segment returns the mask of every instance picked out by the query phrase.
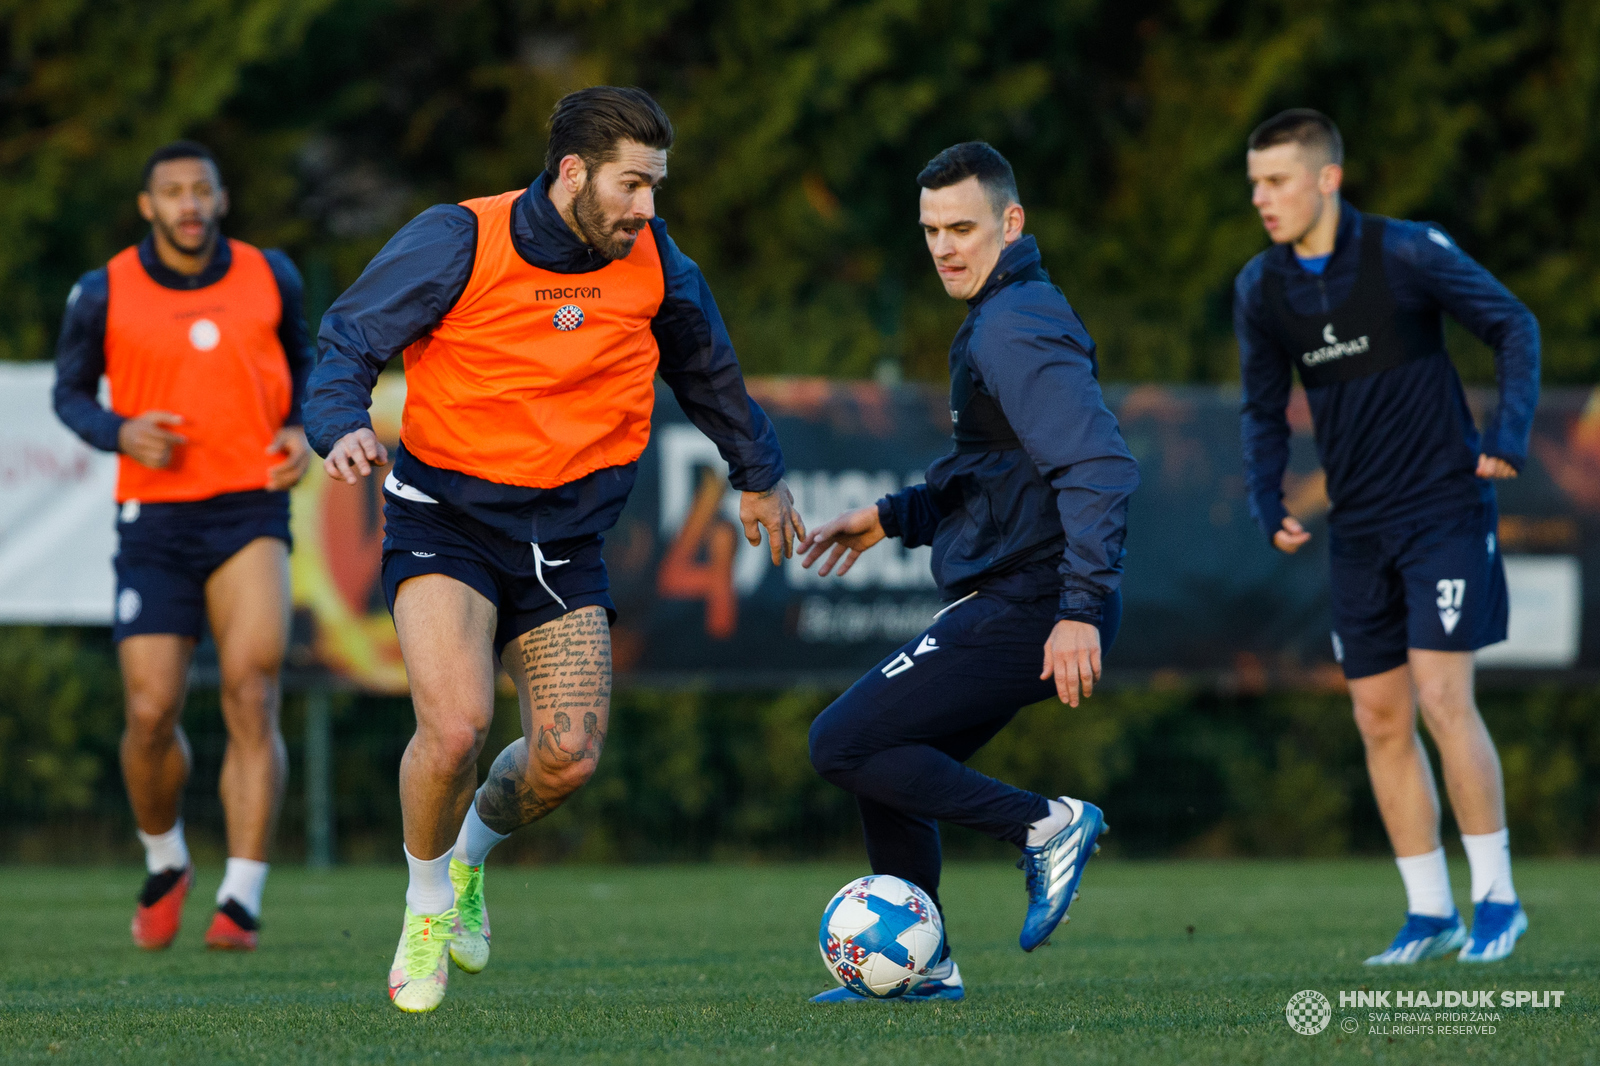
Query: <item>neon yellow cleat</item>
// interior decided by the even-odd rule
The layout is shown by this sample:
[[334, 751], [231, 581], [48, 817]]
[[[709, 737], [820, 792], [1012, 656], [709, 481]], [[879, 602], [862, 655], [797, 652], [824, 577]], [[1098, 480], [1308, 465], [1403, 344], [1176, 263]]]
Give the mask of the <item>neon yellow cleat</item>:
[[450, 957], [460, 969], [469, 974], [479, 973], [486, 967], [490, 952], [490, 927], [484, 895], [484, 877], [482, 864], [473, 868], [452, 857], [449, 867], [449, 877], [454, 888], [457, 915], [449, 948]]
[[434, 1010], [444, 998], [448, 974], [448, 965], [445, 951], [457, 919], [457, 911], [453, 909], [438, 915], [415, 915], [407, 906], [402, 934], [389, 976], [389, 995], [401, 1011], [418, 1013]]

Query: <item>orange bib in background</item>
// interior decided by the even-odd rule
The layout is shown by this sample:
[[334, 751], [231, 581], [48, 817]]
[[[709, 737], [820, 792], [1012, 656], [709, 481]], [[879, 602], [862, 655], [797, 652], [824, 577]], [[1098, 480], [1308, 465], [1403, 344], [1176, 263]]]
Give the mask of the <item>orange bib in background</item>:
[[124, 250], [108, 262], [108, 305], [104, 347], [112, 410], [128, 418], [158, 409], [182, 415], [183, 425], [169, 427], [189, 439], [174, 450], [171, 465], [158, 471], [121, 455], [116, 501], [169, 502], [201, 500], [229, 492], [264, 489], [269, 468], [284, 458], [266, 451], [290, 410], [292, 383], [287, 361], [278, 333], [283, 301], [265, 255], [253, 246], [231, 239], [232, 264], [219, 282], [195, 290], [173, 290], [154, 282], [141, 264], [136, 246]]
[[589, 274], [560, 274], [533, 266], [512, 245], [511, 221], [521, 190], [463, 203], [478, 216], [478, 237], [473, 271], [462, 296], [431, 333], [409, 346], [404, 353], [407, 387], [401, 438], [407, 450], [425, 463], [502, 484], [541, 488], [561, 486], [598, 470], [634, 462], [648, 443], [659, 351], [650, 327], [664, 297], [665, 285], [659, 254], [651, 228], [642, 228], [629, 255]]

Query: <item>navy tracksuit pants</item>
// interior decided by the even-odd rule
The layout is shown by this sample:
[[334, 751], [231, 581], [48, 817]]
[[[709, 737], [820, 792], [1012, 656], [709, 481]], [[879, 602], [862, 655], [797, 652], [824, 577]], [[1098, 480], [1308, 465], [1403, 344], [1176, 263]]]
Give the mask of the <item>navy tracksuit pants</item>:
[[[1021, 602], [981, 593], [956, 604], [919, 636], [885, 659], [817, 717], [809, 733], [813, 765], [823, 777], [857, 796], [870, 864], [875, 873], [897, 876], [919, 886], [937, 902], [942, 860], [937, 821], [949, 821], [1023, 846], [1029, 826], [1048, 814], [1048, 799], [983, 775], [963, 764], [1027, 706], [1055, 695], [1054, 680], [1040, 680], [1044, 645], [1054, 625], [1059, 600], [1053, 590], [1049, 596]], [[1120, 593], [1107, 599], [1101, 629], [1102, 653], [1109, 651], [1121, 619]]]

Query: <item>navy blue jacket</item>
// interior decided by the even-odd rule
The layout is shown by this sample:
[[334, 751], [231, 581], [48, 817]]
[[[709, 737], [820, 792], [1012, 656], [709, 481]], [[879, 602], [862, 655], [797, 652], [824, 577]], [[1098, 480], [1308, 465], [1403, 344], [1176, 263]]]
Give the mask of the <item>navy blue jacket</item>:
[[[324, 316], [319, 334], [321, 360], [311, 379], [306, 425], [311, 446], [324, 457], [343, 435], [371, 425], [368, 414], [373, 386], [387, 362], [436, 327], [461, 296], [471, 276], [477, 243], [477, 217], [469, 208], [450, 203], [431, 207], [400, 229]], [[651, 327], [660, 351], [659, 372], [690, 420], [715, 443], [730, 468], [730, 484], [742, 491], [766, 491], [786, 472], [773, 425], [748, 394], [731, 342], [702, 273], [668, 237], [664, 221], [650, 220], [665, 274], [665, 296]], [[519, 541], [545, 542], [604, 531], [614, 525], [633, 485], [638, 462], [600, 470], [565, 485], [547, 490], [501, 484], [424, 463], [401, 446], [395, 456], [395, 477], [438, 500], [445, 501]], [[547, 195], [547, 175], [541, 175], [517, 201], [512, 218], [512, 242], [522, 257], [542, 269], [573, 275], [597, 271], [610, 263], [571, 231]]]
[[[1343, 533], [1360, 534], [1469, 509], [1493, 498], [1492, 483], [1476, 478], [1462, 457], [1488, 454], [1523, 468], [1539, 391], [1539, 324], [1528, 309], [1435, 224], [1390, 220], [1385, 225], [1382, 260], [1390, 292], [1400, 310], [1448, 313], [1494, 350], [1500, 403], [1479, 437], [1455, 368], [1446, 360], [1416, 359], [1366, 377], [1307, 389], [1322, 463], [1331, 480], [1340, 480], [1358, 438], [1369, 455], [1375, 444], [1383, 465], [1397, 472], [1383, 500], [1335, 501], [1329, 523]], [[1292, 357], [1274, 337], [1263, 298], [1263, 277], [1268, 270], [1282, 277], [1285, 297], [1296, 314], [1315, 315], [1337, 309], [1353, 290], [1360, 262], [1363, 214], [1344, 203], [1333, 252], [1320, 277], [1302, 268], [1289, 245], [1276, 245], [1254, 257], [1237, 276], [1233, 313], [1241, 360], [1243, 448], [1251, 510], [1269, 540], [1285, 518], [1282, 483], [1288, 461], [1290, 432], [1285, 413], [1293, 380]], [[1417, 447], [1415, 426], [1427, 426], [1426, 446]], [[1412, 428], [1410, 444], [1399, 445], [1401, 424]]]
[[878, 501], [884, 531], [910, 547], [933, 545], [933, 575], [948, 600], [980, 588], [1014, 599], [1059, 594], [1058, 616], [1099, 625], [1103, 600], [1120, 588], [1128, 499], [1139, 484], [1138, 468], [1100, 391], [1094, 341], [1059, 289], [1045, 281], [1003, 282], [1040, 262], [1040, 254], [1032, 236], [1006, 247], [983, 289], [969, 301], [969, 313], [950, 351], [953, 371], [964, 347], [979, 389], [997, 401], [1023, 447], [976, 453], [951, 452], [931, 464], [924, 482]]
[[[118, 451], [118, 433], [125, 418], [99, 404], [99, 383], [106, 366], [104, 346], [109, 288], [106, 268], [100, 268], [82, 276], [69, 294], [56, 355], [57, 376], [53, 392], [54, 408], [60, 420], [94, 448], [111, 452]], [[278, 335], [288, 362], [292, 381], [291, 406], [285, 425], [300, 425], [303, 421], [302, 404], [313, 360], [303, 309], [303, 283], [297, 270], [284, 252], [274, 249], [263, 251], [278, 287], [282, 308]], [[232, 264], [231, 248], [226, 240], [219, 240], [213, 257], [201, 274], [191, 276], [175, 272], [161, 263], [150, 235], [137, 246], [141, 265], [155, 282], [169, 289], [192, 290], [215, 284], [225, 276]]]

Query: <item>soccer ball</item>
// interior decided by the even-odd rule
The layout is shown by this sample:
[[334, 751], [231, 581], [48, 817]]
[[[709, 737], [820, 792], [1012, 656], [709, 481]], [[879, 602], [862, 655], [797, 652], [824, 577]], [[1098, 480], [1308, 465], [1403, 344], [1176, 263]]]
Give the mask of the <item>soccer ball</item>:
[[876, 998], [895, 998], [920, 984], [939, 960], [943, 943], [942, 919], [929, 897], [914, 885], [893, 876], [875, 875], [860, 878], [846, 885], [834, 896], [823, 913], [819, 933], [819, 945], [826, 967], [842, 985], [859, 994]]

